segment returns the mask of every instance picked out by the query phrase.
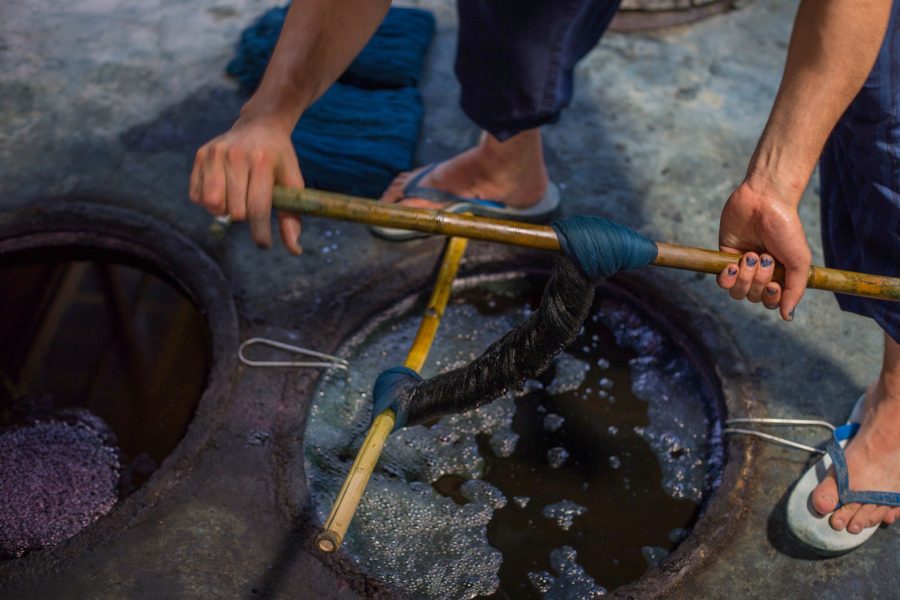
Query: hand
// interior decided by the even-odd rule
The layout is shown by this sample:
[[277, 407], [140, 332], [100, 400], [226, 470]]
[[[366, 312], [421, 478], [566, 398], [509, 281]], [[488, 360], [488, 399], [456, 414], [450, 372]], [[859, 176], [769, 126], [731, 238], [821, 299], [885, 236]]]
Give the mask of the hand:
[[[729, 290], [732, 298], [739, 300], [744, 298], [755, 303], [761, 302], [769, 309], [779, 308], [783, 319], [792, 320], [794, 310], [804, 293], [811, 263], [811, 254], [797, 210], [797, 203], [779, 191], [769, 180], [747, 179], [732, 194], [723, 209], [720, 221], [719, 244], [723, 252], [745, 254], [739, 263], [727, 266], [717, 277], [718, 286]], [[785, 287], [772, 280], [775, 259], [785, 267]]]
[[[304, 188], [304, 183], [289, 131], [273, 121], [241, 117], [234, 125], [232, 129], [208, 142], [197, 151], [191, 175], [189, 195], [193, 202], [203, 206], [214, 215], [229, 215], [234, 221], [249, 220], [252, 239], [261, 247], [271, 248], [271, 234], [270, 219], [273, 185], [277, 184], [294, 188]], [[302, 251], [299, 242], [301, 227], [299, 217], [279, 213], [280, 232], [283, 243], [292, 254], [299, 255]]]

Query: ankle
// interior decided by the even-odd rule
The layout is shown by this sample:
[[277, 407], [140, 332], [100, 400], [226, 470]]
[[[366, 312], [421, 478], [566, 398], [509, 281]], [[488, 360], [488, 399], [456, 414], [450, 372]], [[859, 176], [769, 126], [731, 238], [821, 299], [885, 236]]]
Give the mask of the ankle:
[[540, 128], [522, 132], [502, 142], [492, 135], [485, 132], [476, 149], [480, 158], [494, 169], [509, 171], [529, 170], [533, 169], [535, 164], [543, 165], [542, 142]]

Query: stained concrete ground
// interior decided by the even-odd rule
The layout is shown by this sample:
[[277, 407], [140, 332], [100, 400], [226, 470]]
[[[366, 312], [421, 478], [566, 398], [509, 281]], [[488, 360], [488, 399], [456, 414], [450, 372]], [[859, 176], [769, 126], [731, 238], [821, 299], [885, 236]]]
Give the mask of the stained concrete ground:
[[[194, 149], [232, 122], [242, 101], [223, 71], [241, 29], [271, 4], [260, 0], [153, 0], [137, 3], [118, 0], [34, 0], [3, 5], [0, 14], [0, 210], [11, 211], [40, 199], [76, 197], [132, 208], [171, 224], [210, 253], [231, 282], [243, 333], [276, 332], [302, 340], [319, 339], [307, 314], [334, 305], [337, 313], [318, 326], [338, 330], [346, 316], [366, 309], [364, 292], [334, 302], [348, 282], [362, 280], [402, 289], [404, 265], [439, 251], [435, 241], [396, 245], [373, 239], [362, 226], [306, 220], [303, 258], [292, 258], [280, 246], [263, 253], [253, 246], [243, 225], [234, 226], [222, 242], [208, 236], [209, 217], [187, 201], [186, 187]], [[741, 176], [777, 88], [796, 1], [756, 0], [737, 11], [690, 26], [652, 33], [608, 35], [577, 69], [575, 99], [558, 124], [545, 130], [549, 172], [563, 191], [565, 213], [597, 213], [634, 227], [657, 240], [715, 248], [719, 209]], [[250, 398], [273, 394], [276, 413], [237, 403], [209, 444], [218, 451], [237, 448], [227, 463], [218, 462], [212, 449], [200, 454], [193, 468], [202, 481], [177, 506], [135, 521], [122, 535], [135, 549], [130, 553], [61, 559], [39, 581], [15, 578], [0, 583], [10, 597], [250, 597], [257, 593], [288, 597], [355, 597], [367, 589], [340, 583], [345, 565], [313, 557], [309, 547], [284, 535], [305, 508], [284, 509], [282, 493], [292, 482], [259, 467], [279, 460], [275, 450], [244, 443], [253, 432], [278, 430], [279, 420], [299, 419], [289, 380], [243, 370], [235, 376], [234, 395]], [[689, 273], [657, 271], [675, 298], [684, 289], [700, 311], [712, 312], [732, 334], [752, 378], [755, 401], [772, 416], [808, 416], [840, 422], [861, 390], [878, 373], [881, 333], [871, 321], [841, 312], [831, 294], [809, 291], [790, 325], [758, 306], [732, 302], [710, 278]], [[786, 491], [808, 462], [804, 454], [767, 446], [762, 452], [748, 514], [740, 515], [733, 539], [674, 592], [675, 597], [890, 598], [900, 589], [900, 529], [886, 529], [849, 556], [822, 560], [807, 553], [787, 536], [782, 515]], [[422, 89], [427, 109], [418, 160], [423, 163], [449, 156], [473, 144], [479, 133], [457, 107], [458, 88], [452, 73], [457, 23], [453, 4], [446, 0], [423, 0], [417, 4], [435, 10], [439, 24]], [[800, 208], [817, 265], [822, 263], [816, 182], [812, 183]]]

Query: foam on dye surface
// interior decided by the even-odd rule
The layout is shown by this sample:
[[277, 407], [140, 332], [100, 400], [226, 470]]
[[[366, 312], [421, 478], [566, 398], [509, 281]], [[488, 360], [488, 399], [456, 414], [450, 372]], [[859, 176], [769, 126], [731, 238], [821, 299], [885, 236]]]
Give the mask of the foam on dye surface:
[[[611, 379], [586, 380], [592, 365], [566, 352], [555, 362], [553, 378], [548, 382], [528, 381], [524, 391], [513, 391], [490, 404], [464, 414], [443, 416], [434, 424], [403, 429], [390, 436], [344, 542], [344, 551], [365, 570], [416, 598], [472, 598], [499, 590], [502, 554], [489, 544], [487, 527], [497, 511], [510, 504], [518, 511], [531, 503], [529, 496], [512, 496], [482, 479], [485, 449], [500, 458], [511, 456], [521, 442], [512, 425], [518, 402], [531, 391], [553, 394], [577, 394], [590, 402], [615, 402]], [[672, 358], [670, 344], [624, 304], [608, 300], [593, 318], [614, 332], [617, 343], [638, 355], [631, 363], [633, 392], [647, 403], [648, 424], [640, 433], [656, 455], [663, 473], [662, 487], [673, 497], [699, 501], [705, 489], [704, 460], [708, 425], [701, 401], [682, 401], [697, 396], [691, 368], [683, 358]], [[415, 311], [386, 321], [373, 331], [346, 343], [339, 354], [351, 362], [351, 374], [331, 373], [324, 375], [311, 408], [304, 444], [305, 459], [316, 515], [323, 522], [364, 436], [370, 419], [372, 383], [383, 368], [402, 362], [418, 326], [419, 314]], [[481, 311], [469, 304], [451, 303], [422, 376], [427, 377], [465, 364], [530, 313], [528, 306], [498, 310], [491, 299]], [[576, 563], [576, 549], [564, 545], [548, 553], [554, 573], [535, 571], [526, 575], [533, 587], [548, 598], [597, 597], [606, 591]], [[572, 500], [537, 507], [560, 530], [576, 530], [587, 509]], [[458, 489], [464, 502], [439, 494], [431, 484], [447, 474], [467, 480]], [[547, 435], [563, 435], [566, 418], [551, 412], [542, 418]], [[546, 460], [565, 463], [568, 451], [560, 445]], [[595, 369], [609, 369], [609, 360], [598, 358]], [[620, 436], [617, 426], [603, 424], [603, 431]], [[578, 340], [575, 344], [596, 347], [598, 340]], [[608, 456], [613, 469], [622, 464], [618, 456]], [[670, 534], [666, 529], [660, 536], [664, 543]], [[477, 437], [482, 436], [490, 443], [479, 445]]]

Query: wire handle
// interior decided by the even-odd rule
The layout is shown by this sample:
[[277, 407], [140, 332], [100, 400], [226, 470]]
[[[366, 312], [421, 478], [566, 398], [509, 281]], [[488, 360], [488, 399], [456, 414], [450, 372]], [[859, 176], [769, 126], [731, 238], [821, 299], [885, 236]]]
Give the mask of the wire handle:
[[804, 419], [762, 418], [734, 418], [726, 421], [727, 426], [722, 432], [726, 434], [738, 434], [756, 437], [793, 449], [804, 450], [812, 453], [825, 454], [825, 450], [755, 430], [729, 427], [736, 424], [753, 424], [777, 426], [808, 427], [818, 427], [827, 429], [833, 433], [837, 427], [825, 421]]
[[[299, 367], [322, 368], [338, 368], [349, 372], [349, 362], [342, 358], [274, 340], [266, 338], [256, 337], [248, 339], [241, 344], [238, 351], [238, 358], [244, 365], [255, 367]], [[248, 358], [244, 353], [245, 349], [253, 345], [268, 346], [294, 354], [323, 359], [322, 361], [291, 361], [257, 360]]]

